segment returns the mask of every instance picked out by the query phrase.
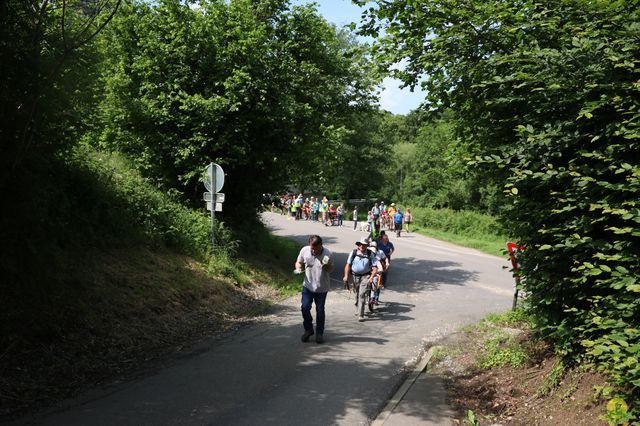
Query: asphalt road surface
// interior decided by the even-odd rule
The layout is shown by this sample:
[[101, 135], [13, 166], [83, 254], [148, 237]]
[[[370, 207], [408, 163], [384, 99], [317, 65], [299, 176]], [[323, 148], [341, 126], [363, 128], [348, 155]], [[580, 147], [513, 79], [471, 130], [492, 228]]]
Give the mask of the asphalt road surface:
[[292, 425], [369, 424], [404, 379], [406, 369], [414, 364], [426, 345], [489, 313], [509, 309], [512, 298], [513, 282], [505, 260], [468, 249], [413, 234], [392, 239], [396, 249], [386, 289], [382, 293], [377, 311], [360, 324], [355, 315], [354, 298], [342, 289], [341, 279], [346, 256], [365, 233], [352, 231], [352, 221], [345, 222], [345, 227], [326, 227], [317, 223], [287, 220], [284, 216], [267, 213], [263, 218], [275, 234], [306, 242], [309, 234], [319, 234], [335, 255], [336, 265], [332, 290], [327, 297], [325, 343], [319, 346], [312, 338], [307, 344], [299, 340], [303, 331], [298, 296], [276, 305], [252, 324], [221, 340], [212, 341], [145, 378], [95, 391], [76, 400], [67, 402], [62, 409], [28, 420], [28, 424], [73, 425], [166, 425], [189, 424], [254, 425]]

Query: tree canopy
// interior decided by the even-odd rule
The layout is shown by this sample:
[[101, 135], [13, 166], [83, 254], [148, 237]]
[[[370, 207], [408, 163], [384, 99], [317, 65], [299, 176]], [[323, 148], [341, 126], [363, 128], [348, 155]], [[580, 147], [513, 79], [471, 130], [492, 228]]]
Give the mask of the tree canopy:
[[210, 161], [220, 164], [228, 175], [226, 182], [227, 206], [256, 209], [261, 204], [261, 195], [293, 183], [305, 188], [321, 187], [342, 192], [347, 188], [333, 181], [350, 159], [347, 154], [358, 132], [358, 114], [373, 114], [374, 83], [363, 48], [350, 35], [326, 22], [312, 6], [290, 6], [287, 1], [210, 1], [197, 8], [177, 0], [164, 0], [157, 3], [133, 2], [125, 6], [110, 28], [104, 41], [108, 67], [104, 75], [106, 97], [101, 107], [103, 124], [101, 143], [131, 155], [149, 175], [157, 177], [165, 184], [196, 196], [203, 166]]
[[640, 9], [637, 1], [572, 0], [559, 2], [519, 1], [423, 1], [399, 0], [379, 2], [367, 11], [362, 33], [381, 36], [374, 51], [382, 69], [406, 60], [406, 69], [392, 71], [409, 85], [421, 84], [427, 90], [426, 109], [432, 112], [447, 110], [453, 112], [455, 134], [466, 142], [473, 168], [501, 187], [510, 200], [502, 215], [516, 241], [526, 246], [522, 255], [524, 284], [532, 308], [540, 322], [540, 328], [555, 338], [565, 353], [587, 354], [638, 396], [640, 372], [637, 355], [640, 345], [639, 319], [640, 223], [640, 92]]

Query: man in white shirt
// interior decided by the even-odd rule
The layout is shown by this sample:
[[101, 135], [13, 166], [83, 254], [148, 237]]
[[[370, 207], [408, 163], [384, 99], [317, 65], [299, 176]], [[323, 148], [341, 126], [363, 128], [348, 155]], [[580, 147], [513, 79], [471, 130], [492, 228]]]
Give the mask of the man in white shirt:
[[[302, 248], [295, 263], [296, 270], [300, 273], [304, 272], [301, 308], [303, 319], [304, 332], [301, 338], [302, 342], [307, 342], [311, 336], [315, 334], [317, 343], [323, 343], [323, 337], [325, 322], [325, 305], [327, 294], [330, 288], [330, 278], [329, 274], [334, 270], [332, 252], [328, 249], [323, 247], [322, 238], [316, 234], [309, 237], [309, 245]], [[316, 328], [314, 334], [313, 323], [313, 319], [311, 311], [312, 302], [316, 304]]]

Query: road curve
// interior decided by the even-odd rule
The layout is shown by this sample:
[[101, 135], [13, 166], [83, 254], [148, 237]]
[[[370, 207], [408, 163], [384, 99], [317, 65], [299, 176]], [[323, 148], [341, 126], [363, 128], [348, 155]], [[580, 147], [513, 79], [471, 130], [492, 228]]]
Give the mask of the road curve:
[[509, 309], [514, 284], [505, 260], [479, 252], [413, 234], [393, 239], [396, 249], [387, 289], [383, 290], [380, 308], [363, 323], [356, 322], [354, 298], [342, 290], [339, 282], [346, 257], [363, 233], [353, 231], [348, 221], [344, 228], [326, 227], [316, 223], [288, 220], [282, 215], [265, 213], [262, 218], [274, 233], [305, 242], [309, 234], [319, 234], [336, 256], [337, 268], [333, 275], [334, 291], [330, 292], [327, 301], [327, 320], [324, 344], [300, 343], [302, 329], [298, 295], [276, 305], [252, 324], [221, 340], [213, 341], [146, 378], [98, 390], [66, 404], [59, 410], [25, 420], [21, 424], [74, 425], [167, 425], [186, 424], [255, 425], [259, 424], [290, 425], [368, 424], [402, 380], [405, 368], [415, 362], [426, 342], [435, 340], [466, 324], [476, 321], [488, 313]]

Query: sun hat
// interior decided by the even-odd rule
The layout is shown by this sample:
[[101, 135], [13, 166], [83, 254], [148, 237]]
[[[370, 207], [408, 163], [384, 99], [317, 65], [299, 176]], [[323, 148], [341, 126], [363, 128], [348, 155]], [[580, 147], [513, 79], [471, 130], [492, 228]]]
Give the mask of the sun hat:
[[391, 203], [390, 206], [395, 206], [395, 203]]
[[367, 245], [368, 247], [369, 243], [368, 238], [364, 237], [363, 236], [360, 240], [355, 243], [355, 244], [359, 246], [362, 245]]
[[367, 249], [368, 250], [373, 251], [371, 252], [377, 253], [377, 243], [374, 241], [372, 241], [369, 245]]

